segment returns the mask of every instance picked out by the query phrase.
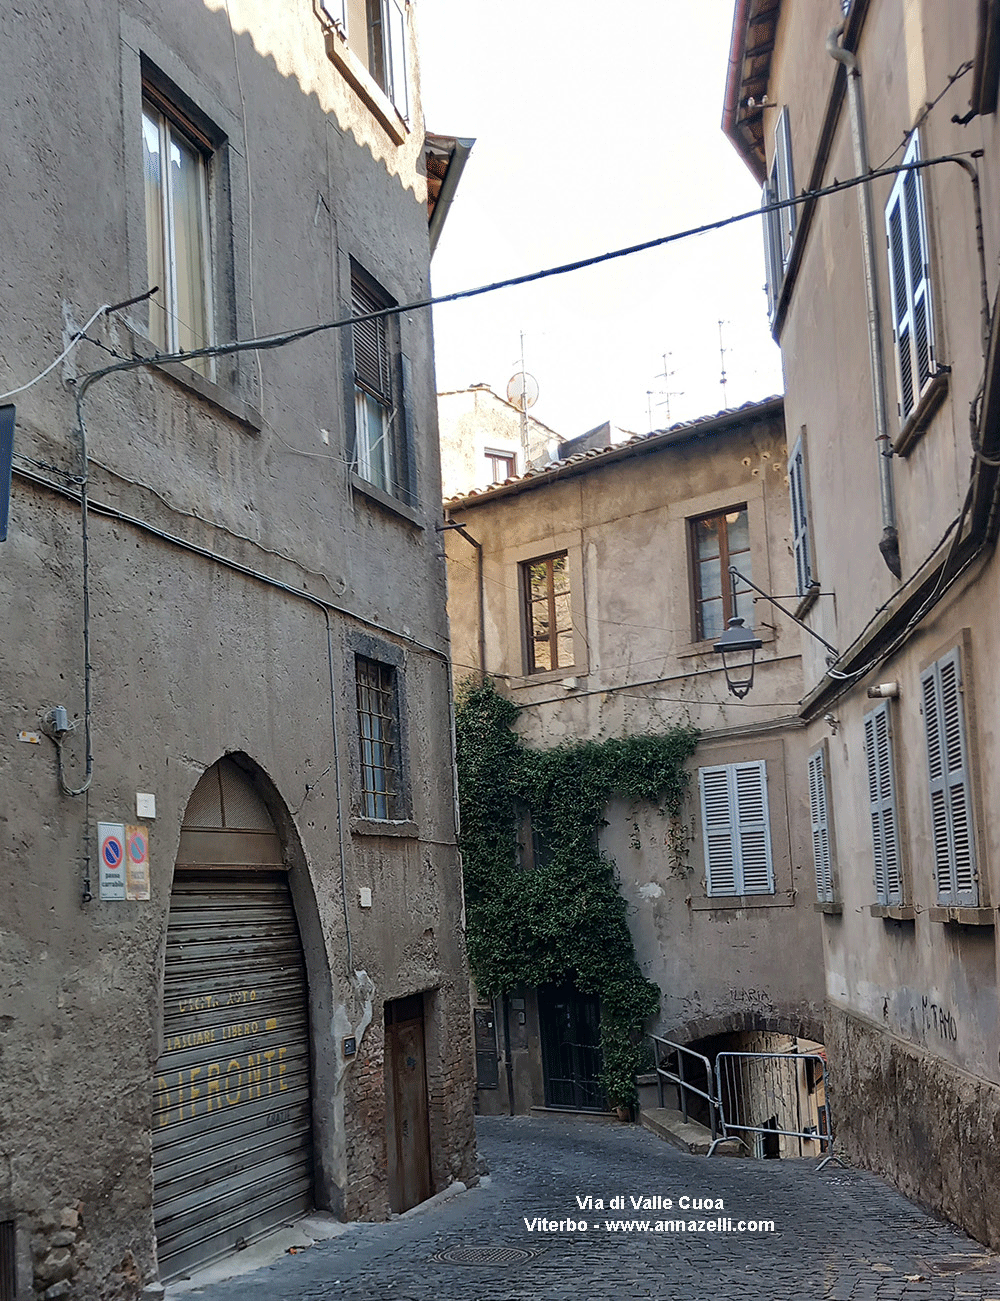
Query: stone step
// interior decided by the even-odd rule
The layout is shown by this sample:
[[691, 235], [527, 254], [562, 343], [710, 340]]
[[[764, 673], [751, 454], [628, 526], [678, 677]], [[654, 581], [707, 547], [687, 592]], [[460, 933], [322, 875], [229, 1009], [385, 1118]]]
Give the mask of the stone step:
[[[692, 1119], [685, 1121], [682, 1112], [673, 1109], [655, 1107], [641, 1109], [639, 1117], [641, 1125], [682, 1151], [698, 1155], [707, 1155], [712, 1141], [710, 1130]], [[725, 1139], [717, 1145], [714, 1155], [736, 1156], [745, 1154], [745, 1149], [738, 1139]]]

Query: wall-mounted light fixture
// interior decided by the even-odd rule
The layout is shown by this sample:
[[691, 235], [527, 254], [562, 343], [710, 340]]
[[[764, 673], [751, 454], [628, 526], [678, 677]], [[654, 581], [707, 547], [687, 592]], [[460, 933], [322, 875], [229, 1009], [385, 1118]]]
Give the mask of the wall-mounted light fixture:
[[[753, 686], [756, 651], [761, 648], [762, 642], [749, 630], [745, 628], [743, 617], [734, 617], [729, 620], [726, 630], [712, 648], [723, 656], [723, 666], [729, 691], [739, 699], [744, 698]], [[828, 665], [834, 664], [839, 657], [837, 649], [807, 625], [793, 613], [731, 565], [728, 570], [733, 586], [733, 609], [737, 608], [736, 579], [740, 580], [772, 604], [800, 627], [826, 647]]]

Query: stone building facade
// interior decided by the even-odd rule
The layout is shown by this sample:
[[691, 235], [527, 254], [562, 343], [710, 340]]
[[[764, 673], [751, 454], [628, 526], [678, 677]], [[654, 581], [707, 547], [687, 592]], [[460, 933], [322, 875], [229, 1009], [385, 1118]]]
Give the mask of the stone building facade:
[[[823, 1041], [823, 988], [806, 770], [800, 751], [801, 658], [795, 626], [740, 582], [736, 607], [761, 638], [754, 691], [745, 702], [731, 696], [713, 644], [733, 612], [727, 559], [769, 594], [792, 588], [792, 527], [781, 399], [771, 399], [543, 466], [516, 481], [447, 501], [448, 532], [449, 606], [456, 678], [485, 673], [521, 708], [517, 730], [532, 747], [663, 732], [680, 723], [700, 729], [681, 829], [654, 805], [615, 800], [605, 811], [599, 846], [616, 862], [639, 965], [663, 993], [653, 1030], [683, 1044], [735, 1048], [751, 1030]], [[594, 1042], [600, 1009], [566, 991], [522, 989], [503, 1007], [477, 1010], [477, 1047], [485, 1083], [490, 1053], [501, 1058], [494, 1085], [477, 1091], [482, 1111], [525, 1110], [534, 1105], [603, 1106], [599, 1089], [561, 1092], [555, 1080], [556, 1025], [573, 1023], [578, 1041]], [[704, 796], [720, 798], [746, 856], [731, 877], [707, 825]], [[537, 584], [549, 581], [555, 596], [555, 615], [538, 617]], [[768, 837], [754, 868], [749, 836]], [[756, 831], [749, 830], [750, 786], [756, 793]], [[521, 848], [530, 871], [530, 830]], [[482, 553], [481, 571], [472, 560], [473, 544]]]
[[[799, 494], [797, 589], [806, 623], [838, 649], [832, 665], [817, 642], [803, 633], [805, 750], [818, 767], [822, 828], [833, 848], [823, 932], [827, 1036], [838, 1133], [849, 1158], [878, 1171], [996, 1247], [1000, 1228], [992, 1177], [1000, 1118], [996, 923], [1000, 886], [1000, 837], [990, 784], [998, 763], [997, 532], [1000, 352], [997, 330], [1000, 155], [997, 98], [1000, 28], [996, 5], [915, 0], [738, 0], [723, 125], [764, 189], [769, 312], [784, 360], [786, 418]], [[817, 193], [873, 171], [866, 184]]]
[[[0, 547], [0, 662], [5, 724], [0, 750], [0, 847], [6, 904], [0, 927], [0, 1293], [27, 1296], [132, 1297], [315, 1206], [341, 1216], [382, 1218], [473, 1172], [472, 1066], [455, 809], [440, 483], [430, 317], [391, 308], [428, 297], [428, 213], [413, 4], [395, 0], [362, 4], [99, 0], [95, 5], [9, 10], [1, 17], [4, 120], [3, 263], [5, 294], [0, 402], [17, 405], [9, 533]], [[360, 322], [283, 343], [286, 330], [354, 317]], [[224, 345], [267, 335], [275, 346], [257, 352]]]

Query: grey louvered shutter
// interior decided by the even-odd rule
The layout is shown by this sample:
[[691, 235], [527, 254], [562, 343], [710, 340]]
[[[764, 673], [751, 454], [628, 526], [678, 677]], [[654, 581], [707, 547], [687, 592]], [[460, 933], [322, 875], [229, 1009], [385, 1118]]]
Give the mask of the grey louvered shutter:
[[808, 513], [806, 496], [803, 441], [800, 435], [795, 445], [788, 466], [793, 528], [793, 549], [796, 571], [796, 590], [799, 595], [804, 595], [813, 581], [809, 542]]
[[767, 796], [766, 769], [763, 760], [733, 765], [733, 782], [737, 814], [741, 894], [768, 894], [774, 892]]
[[[789, 115], [787, 106], [782, 109], [775, 131], [774, 155], [777, 162], [777, 196], [783, 200], [794, 198], [794, 182]], [[796, 210], [793, 204], [778, 213], [779, 221], [781, 264], [782, 274], [787, 267], [796, 228]]]
[[887, 701], [865, 716], [865, 739], [876, 892], [878, 903], [885, 905], [902, 904], [902, 880], [890, 713]]
[[821, 748], [808, 759], [810, 815], [817, 893], [817, 899], [821, 902], [832, 902], [834, 897], [832, 856], [824, 752]]
[[957, 648], [925, 670], [921, 678], [927, 755], [935, 870], [939, 903], [958, 906], [978, 906], [979, 894], [976, 867], [967, 741], [962, 696], [963, 690], [959, 652]]
[[404, 122], [409, 120], [406, 0], [382, 0], [384, 16], [388, 31], [387, 45], [389, 57], [389, 96]]
[[[386, 317], [356, 323], [352, 327], [356, 383], [387, 405], [391, 404], [391, 386]], [[352, 282], [352, 316], [363, 316], [383, 309], [387, 305], [379, 302], [361, 282], [354, 278]]]
[[[890, 282], [890, 299], [895, 337], [900, 421], [904, 423], [915, 407], [926, 384], [934, 371], [934, 339], [928, 239], [922, 173], [911, 171], [899, 173], [885, 210]], [[919, 138], [914, 133], [904, 156], [904, 164], [920, 161]]]
[[737, 853], [733, 803], [730, 790], [730, 769], [726, 766], [699, 769], [707, 892], [709, 896], [737, 894]]
[[780, 242], [778, 226], [779, 213], [769, 210], [770, 205], [776, 200], [777, 195], [770, 178], [763, 188], [761, 200], [765, 259], [766, 287], [769, 320], [774, 321], [783, 275], [780, 251]]

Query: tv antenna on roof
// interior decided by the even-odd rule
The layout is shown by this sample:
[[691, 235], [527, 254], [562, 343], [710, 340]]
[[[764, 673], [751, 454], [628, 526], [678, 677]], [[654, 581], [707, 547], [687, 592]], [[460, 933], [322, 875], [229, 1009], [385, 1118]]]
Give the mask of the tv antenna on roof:
[[528, 423], [527, 410], [536, 403], [539, 395], [539, 388], [536, 378], [525, 371], [524, 358], [524, 332], [520, 331], [521, 349], [521, 369], [512, 376], [508, 382], [506, 392], [507, 399], [520, 413], [520, 426], [523, 462], [523, 471], [528, 469], [529, 460]]

